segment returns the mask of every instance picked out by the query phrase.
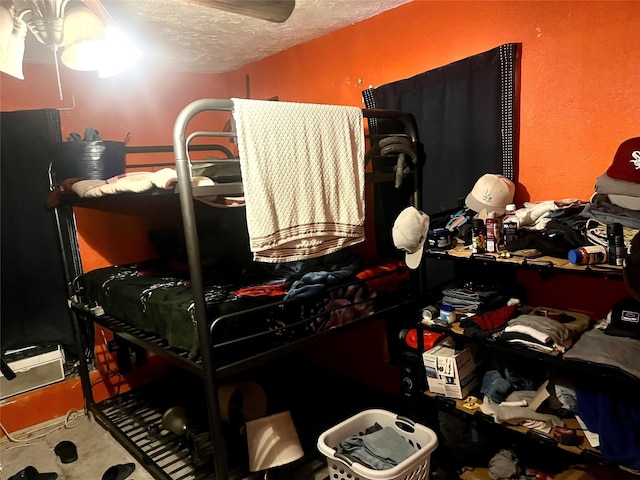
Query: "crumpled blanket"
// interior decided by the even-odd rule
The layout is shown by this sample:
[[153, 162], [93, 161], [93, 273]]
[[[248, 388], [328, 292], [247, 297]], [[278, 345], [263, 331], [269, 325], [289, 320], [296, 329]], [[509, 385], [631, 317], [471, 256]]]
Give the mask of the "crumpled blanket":
[[[518, 425], [528, 420], [539, 421], [544, 422], [547, 426], [547, 431], [551, 431], [551, 427], [556, 426], [564, 426], [563, 422], [557, 415], [541, 413], [536, 412], [534, 409], [527, 406], [500, 406], [500, 404], [495, 402], [485, 395], [482, 403], [480, 409], [483, 413], [494, 418], [495, 423], [508, 423], [514, 425]], [[531, 402], [536, 395], [536, 391], [514, 391], [506, 399], [507, 402], [514, 402], [524, 400]]]
[[314, 331], [322, 331], [341, 326], [374, 313], [374, 301], [377, 296], [376, 292], [371, 291], [363, 285], [354, 284], [347, 287], [331, 291], [328, 297], [318, 311], [313, 328]]
[[608, 335], [598, 329], [594, 328], [585, 332], [573, 346], [573, 347], [564, 354], [563, 358], [573, 360], [585, 361], [591, 363], [610, 366], [625, 372], [639, 379], [640, 379], [640, 367], [637, 360], [640, 356], [640, 340], [629, 338]]
[[355, 258], [354, 261], [344, 265], [335, 265], [333, 270], [328, 270], [309, 272], [305, 274], [299, 279], [294, 282], [288, 292], [285, 298], [304, 297], [312, 296], [327, 289], [329, 286], [337, 284], [355, 275], [359, 268], [359, 262]]
[[360, 436], [352, 436], [345, 439], [340, 444], [343, 453], [354, 458], [360, 463], [366, 467], [375, 470], [383, 470], [395, 467], [402, 462], [418, 451], [416, 447], [412, 445], [391, 427], [383, 427], [382, 429]]
[[522, 207], [515, 212], [519, 227], [528, 230], [543, 231], [551, 218], [549, 214], [560, 210], [568, 210], [579, 206], [583, 206], [588, 203], [578, 199], [568, 198], [560, 200], [550, 200], [535, 202], [525, 202]]
[[513, 451], [508, 449], [502, 449], [489, 461], [489, 469], [488, 473], [490, 478], [493, 480], [503, 480], [519, 478], [522, 471], [519, 460]]
[[[155, 187], [161, 189], [170, 189], [174, 187], [177, 182], [177, 173], [174, 169], [168, 168], [164, 168], [155, 172], [135, 172], [127, 173], [110, 178], [106, 180], [81, 180], [73, 184], [71, 188], [73, 192], [82, 198], [95, 198], [107, 195], [127, 192], [132, 193], [137, 193], [150, 190]], [[212, 181], [206, 177], [199, 177], [195, 176], [192, 180], [192, 186], [214, 185]]]
[[[73, 193], [82, 198], [97, 198], [120, 193], [140, 193], [156, 188], [166, 190], [174, 189], [177, 182], [177, 172], [170, 168], [164, 168], [154, 172], [145, 171], [124, 173], [105, 180], [97, 179], [71, 178], [64, 181], [48, 194], [46, 203], [48, 208], [54, 208], [59, 205], [62, 196]], [[215, 185], [210, 178], [202, 176], [194, 176], [191, 183], [193, 187]]]

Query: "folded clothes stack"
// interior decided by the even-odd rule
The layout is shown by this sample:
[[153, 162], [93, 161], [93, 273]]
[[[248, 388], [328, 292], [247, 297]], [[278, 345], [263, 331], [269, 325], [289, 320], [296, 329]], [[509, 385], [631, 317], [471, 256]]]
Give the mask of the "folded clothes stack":
[[620, 223], [624, 226], [635, 229], [640, 229], [640, 137], [634, 137], [625, 141], [618, 147], [612, 163], [606, 171], [596, 179], [595, 192], [590, 201], [590, 205], [585, 210], [584, 214], [605, 224]]
[[498, 291], [493, 289], [477, 289], [473, 290], [466, 288], [455, 288], [445, 288], [442, 292], [443, 294], [442, 303], [453, 307], [457, 310], [463, 312], [476, 312], [485, 309], [498, 295]]

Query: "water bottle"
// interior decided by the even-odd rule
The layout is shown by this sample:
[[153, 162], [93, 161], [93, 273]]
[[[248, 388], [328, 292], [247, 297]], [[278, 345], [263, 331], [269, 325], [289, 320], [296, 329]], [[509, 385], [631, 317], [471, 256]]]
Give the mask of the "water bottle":
[[515, 214], [516, 208], [516, 204], [507, 204], [506, 207], [505, 215], [503, 219], [502, 235], [504, 244], [506, 246], [510, 243], [514, 241], [518, 238], [518, 220]]
[[500, 224], [499, 220], [496, 216], [495, 212], [492, 211], [487, 214], [486, 223], [486, 253], [497, 253], [499, 249], [498, 245], [500, 240]]

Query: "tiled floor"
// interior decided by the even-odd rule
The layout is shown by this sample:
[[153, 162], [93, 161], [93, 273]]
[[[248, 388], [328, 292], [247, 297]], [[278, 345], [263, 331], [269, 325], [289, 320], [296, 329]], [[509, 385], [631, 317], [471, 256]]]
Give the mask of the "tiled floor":
[[[105, 473], [110, 467], [120, 464], [135, 463], [135, 470], [125, 479], [130, 480], [153, 480], [152, 476], [99, 424], [87, 415], [79, 414], [64, 425], [64, 418], [11, 434], [15, 441], [4, 438], [0, 442], [0, 480], [7, 480], [29, 466], [35, 467], [38, 473], [58, 473], [57, 480], [102, 480]], [[288, 472], [284, 477], [280, 474], [275, 478], [286, 478], [294, 480], [326, 480], [328, 476], [325, 460], [313, 459], [306, 464], [302, 464]], [[55, 454], [55, 447], [62, 441], [71, 441], [76, 445], [78, 459], [71, 463], [62, 463], [60, 458]], [[245, 480], [258, 480], [259, 474], [252, 474]]]
[[[0, 444], [0, 480], [7, 480], [28, 466], [34, 466], [39, 473], [56, 472], [59, 480], [101, 480], [109, 467], [130, 462], [135, 464], [135, 469], [126, 480], [153, 480], [152, 476], [132, 458], [124, 448], [117, 443], [113, 437], [94, 420], [81, 413], [74, 418], [69, 418], [66, 427], [63, 419], [57, 425], [51, 422], [16, 433], [12, 433], [11, 437], [21, 441], [10, 441], [5, 437]], [[65, 440], [73, 442], [77, 448], [77, 460], [71, 463], [62, 463], [54, 450], [58, 443]]]
[[[324, 379], [322, 372], [303, 368], [303, 373], [296, 375], [296, 388], [291, 388], [290, 376], [278, 374], [284, 369], [270, 369], [264, 372], [258, 371], [252, 379], [260, 383], [269, 394], [271, 412], [292, 410], [306, 455], [298, 461], [269, 472], [271, 478], [291, 480], [328, 480], [327, 459], [321, 455], [316, 446], [317, 437], [323, 430], [363, 408], [390, 408], [386, 397], [348, 379], [341, 381], [331, 373], [331, 383]], [[102, 480], [104, 474], [110, 466], [132, 462], [137, 466], [127, 480], [153, 480], [151, 474], [128, 453], [96, 420], [81, 413], [65, 427], [64, 423], [56, 425], [46, 424], [20, 432], [12, 432], [11, 436], [23, 441], [10, 441], [5, 438], [0, 442], [0, 480], [7, 480], [28, 466], [35, 467], [40, 473], [53, 472], [58, 474], [57, 480]], [[209, 480], [215, 476], [208, 468], [200, 468], [194, 473], [190, 467], [188, 474], [177, 473], [176, 465], [185, 463], [182, 451], [164, 450], [165, 444], [158, 450], [154, 442], [148, 443], [156, 430], [151, 428], [157, 421], [157, 417], [170, 406], [181, 405], [193, 416], [193, 426], [201, 419], [202, 407], [198, 394], [202, 388], [199, 377], [194, 380], [179, 371], [176, 376], [168, 376], [161, 382], [123, 394], [110, 402], [101, 402], [101, 412], [117, 423], [118, 427], [158, 464], [172, 479]], [[247, 473], [247, 465], [241, 464], [245, 460], [235, 442], [242, 441], [234, 435], [229, 435], [230, 477], [235, 480], [258, 480], [265, 472]], [[64, 440], [73, 442], [77, 446], [78, 459], [71, 463], [62, 463], [54, 450], [56, 445]], [[339, 397], [332, 396], [327, 402], [326, 385], [331, 385], [331, 391], [340, 392]], [[180, 388], [167, 389], [165, 385], [179, 385]], [[160, 458], [149, 452], [159, 452]], [[301, 368], [296, 364], [294, 370]]]

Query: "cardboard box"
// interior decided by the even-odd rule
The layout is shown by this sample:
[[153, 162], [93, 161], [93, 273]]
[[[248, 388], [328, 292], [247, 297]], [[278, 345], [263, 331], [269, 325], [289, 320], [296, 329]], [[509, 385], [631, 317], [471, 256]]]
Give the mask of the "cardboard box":
[[464, 399], [474, 387], [478, 385], [479, 379], [475, 372], [477, 363], [474, 349], [471, 344], [460, 350], [453, 347], [452, 342], [446, 341], [423, 353], [423, 361], [427, 376], [429, 390], [434, 393], [444, 395], [449, 398]]
[[8, 353], [6, 357], [8, 365], [17, 376], [9, 381], [0, 371], [0, 399], [2, 399], [57, 382], [65, 379], [64, 368], [64, 353], [59, 345], [50, 348], [43, 352], [31, 355], [28, 351], [23, 351], [12, 354]]

